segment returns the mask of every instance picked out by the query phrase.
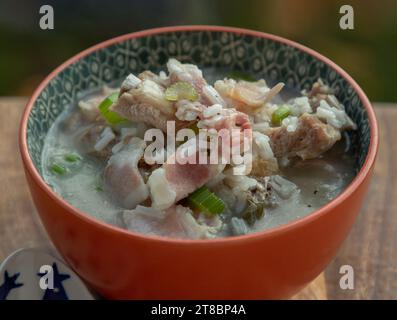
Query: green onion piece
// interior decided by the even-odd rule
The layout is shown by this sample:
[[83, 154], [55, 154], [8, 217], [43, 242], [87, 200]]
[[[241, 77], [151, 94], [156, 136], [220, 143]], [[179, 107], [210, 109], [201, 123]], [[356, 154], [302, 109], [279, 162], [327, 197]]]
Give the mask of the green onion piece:
[[110, 94], [108, 97], [103, 100], [99, 106], [99, 109], [102, 115], [106, 120], [109, 124], [118, 124], [127, 121], [127, 120], [123, 118], [116, 113], [108, 109], [118, 98], [118, 92], [117, 92]]
[[275, 125], [280, 125], [283, 119], [284, 119], [289, 116], [290, 112], [290, 109], [288, 105], [282, 105], [272, 113], [272, 123]]
[[102, 187], [100, 186], [98, 186], [94, 189], [98, 192], [103, 192], [104, 191]]
[[194, 87], [189, 83], [187, 82], [181, 81], [173, 84], [169, 87], [167, 88], [165, 92], [165, 96], [166, 100], [171, 101], [177, 101], [181, 99], [186, 99], [192, 101], [194, 101], [198, 99], [198, 94]]
[[219, 214], [223, 212], [225, 208], [225, 203], [207, 188], [208, 187], [203, 186], [195, 191], [187, 197], [187, 203], [194, 208], [200, 211], [210, 215], [214, 215]]
[[50, 169], [54, 174], [63, 175], [67, 173], [67, 169], [63, 166], [59, 164], [53, 164]]
[[69, 153], [71, 154], [67, 154], [64, 156], [64, 160], [72, 163], [80, 161], [82, 159], [78, 154], [74, 153]]

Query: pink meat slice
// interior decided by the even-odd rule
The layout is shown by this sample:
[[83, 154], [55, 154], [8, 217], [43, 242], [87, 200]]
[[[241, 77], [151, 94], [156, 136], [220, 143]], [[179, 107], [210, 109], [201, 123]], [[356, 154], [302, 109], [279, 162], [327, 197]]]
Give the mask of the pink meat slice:
[[190, 209], [177, 204], [176, 206], [172, 206], [166, 210], [161, 210], [140, 206], [133, 210], [127, 210], [123, 212], [123, 219], [127, 229], [133, 231], [141, 233], [174, 238], [197, 239], [202, 239], [214, 237], [220, 226], [212, 226], [200, 223], [194, 218]]
[[[224, 169], [225, 165], [220, 162], [214, 164], [209, 161], [207, 152], [207, 148], [201, 148], [200, 138], [196, 137], [187, 141], [177, 149], [176, 153], [169, 156], [166, 163], [160, 168], [156, 169], [149, 178], [148, 182], [153, 206], [162, 209], [166, 209], [178, 201], [186, 197], [191, 193], [207, 183]], [[233, 109], [222, 110], [222, 116], [216, 116], [211, 121], [210, 119], [202, 126], [218, 130], [225, 129], [231, 134], [231, 129], [239, 129], [238, 133], [240, 136], [239, 145], [247, 135], [247, 128], [249, 133], [248, 138], [252, 138], [249, 119], [246, 115]], [[205, 158], [206, 162], [198, 161]], [[233, 145], [235, 140], [231, 139]], [[222, 151], [219, 148], [218, 152]]]
[[[207, 158], [207, 150], [200, 150], [199, 145], [199, 138], [192, 138], [178, 148], [176, 152], [168, 158], [166, 163], [161, 167], [153, 171], [148, 180], [148, 184], [150, 191], [153, 206], [160, 209], [166, 209], [178, 201], [184, 198], [194, 191], [202, 186], [223, 170], [225, 166], [224, 164], [210, 164]], [[208, 163], [199, 163], [200, 155], [202, 159], [206, 159]]]
[[214, 177], [220, 170], [219, 165], [211, 164], [165, 164], [163, 167], [165, 171], [165, 176], [169, 184], [169, 187], [175, 191], [176, 195], [176, 202], [184, 198], [194, 191], [202, 186]]
[[138, 169], [138, 163], [142, 156], [146, 145], [144, 141], [138, 138], [134, 137], [129, 142], [121, 151], [111, 156], [104, 171], [104, 178], [105, 186], [111, 195], [123, 208], [132, 209], [142, 202], [147, 199], [149, 195], [148, 188], [145, 184], [141, 175]]

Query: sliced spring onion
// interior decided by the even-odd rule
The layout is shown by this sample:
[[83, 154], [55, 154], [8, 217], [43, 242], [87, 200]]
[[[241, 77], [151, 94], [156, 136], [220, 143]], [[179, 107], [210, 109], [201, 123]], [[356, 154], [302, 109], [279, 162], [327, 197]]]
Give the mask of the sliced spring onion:
[[64, 154], [64, 159], [65, 161], [73, 163], [82, 160], [82, 159], [78, 154], [74, 153], [70, 153], [65, 155]]
[[195, 191], [187, 197], [187, 203], [195, 209], [210, 215], [214, 215], [219, 214], [223, 212], [225, 208], [224, 202], [207, 188], [208, 187], [203, 186]]
[[127, 120], [123, 118], [116, 113], [108, 109], [118, 98], [118, 93], [116, 92], [111, 94], [103, 100], [99, 106], [99, 109], [102, 115], [106, 120], [109, 124], [118, 124], [127, 121]]
[[62, 165], [58, 164], [53, 164], [50, 168], [51, 172], [53, 172], [55, 174], [59, 175], [63, 175], [67, 173], [67, 169]]
[[289, 116], [290, 112], [290, 109], [288, 105], [282, 105], [276, 109], [272, 114], [272, 123], [275, 125], [280, 125], [283, 119], [284, 119]]
[[96, 186], [95, 189], [97, 192], [103, 192], [104, 191], [102, 187], [100, 186]]
[[181, 81], [173, 84], [169, 87], [167, 88], [165, 92], [165, 96], [166, 100], [171, 101], [177, 101], [181, 99], [186, 99], [192, 101], [194, 101], [198, 99], [198, 94], [194, 87], [189, 83], [187, 82]]
[[242, 216], [242, 217], [250, 227], [251, 226], [255, 223], [255, 221], [260, 219], [263, 217], [264, 213], [264, 203], [260, 202], [255, 202], [251, 200], [248, 200], [249, 203]]

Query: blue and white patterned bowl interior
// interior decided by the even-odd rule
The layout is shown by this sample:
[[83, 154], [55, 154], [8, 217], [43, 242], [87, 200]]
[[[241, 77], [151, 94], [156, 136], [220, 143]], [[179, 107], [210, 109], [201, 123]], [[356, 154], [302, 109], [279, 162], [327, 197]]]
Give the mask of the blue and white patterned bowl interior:
[[35, 166], [41, 173], [41, 154], [45, 137], [49, 129], [57, 117], [67, 106], [76, 101], [77, 95], [85, 91], [90, 90], [123, 78], [130, 73], [138, 73], [146, 69], [156, 70], [162, 69], [169, 58], [174, 57], [182, 61], [197, 64], [201, 67], [208, 68], [212, 67], [246, 72], [254, 75], [258, 78], [262, 77], [271, 81], [284, 81], [288, 86], [300, 90], [309, 88], [318, 78], [322, 78], [324, 82], [334, 89], [337, 97], [345, 106], [348, 114], [358, 125], [358, 131], [349, 133], [354, 149], [358, 171], [363, 164], [369, 148], [370, 134], [368, 116], [357, 94], [351, 85], [332, 68], [310, 55], [295, 48], [273, 40], [247, 35], [240, 35], [232, 33], [215, 31], [176, 31], [128, 40], [96, 51], [75, 62], [61, 72], [46, 86], [37, 99], [28, 119], [27, 136], [28, 149]]

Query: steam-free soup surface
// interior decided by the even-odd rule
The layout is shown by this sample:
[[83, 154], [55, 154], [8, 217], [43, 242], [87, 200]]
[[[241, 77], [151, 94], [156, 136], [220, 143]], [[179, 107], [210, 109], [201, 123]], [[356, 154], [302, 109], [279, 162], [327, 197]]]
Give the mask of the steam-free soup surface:
[[[60, 196], [77, 208], [102, 221], [136, 232], [169, 237], [200, 239], [239, 235], [263, 230], [283, 224], [306, 215], [329, 202], [342, 192], [354, 177], [354, 160], [350, 152], [346, 130], [355, 130], [355, 125], [327, 86], [320, 82], [314, 84], [312, 90], [303, 94], [276, 84], [272, 88], [264, 80], [256, 81], [232, 80], [225, 71], [207, 70], [203, 76], [197, 67], [180, 63], [172, 58], [167, 66], [168, 73], [155, 74], [148, 71], [126, 79], [120, 87], [100, 89], [83, 94], [56, 119], [47, 136], [42, 156], [44, 178]], [[252, 131], [253, 168], [248, 175], [232, 174], [233, 164], [200, 167], [201, 177], [183, 176], [184, 168], [179, 165], [148, 164], [142, 154], [149, 143], [144, 141], [144, 133], [152, 127], [165, 131], [160, 122], [171, 119], [176, 122], [176, 126], [199, 129], [249, 127]], [[156, 118], [147, 117], [155, 111]], [[108, 106], [104, 113], [104, 107], [106, 98]], [[207, 201], [202, 201], [201, 197], [207, 197]]]

